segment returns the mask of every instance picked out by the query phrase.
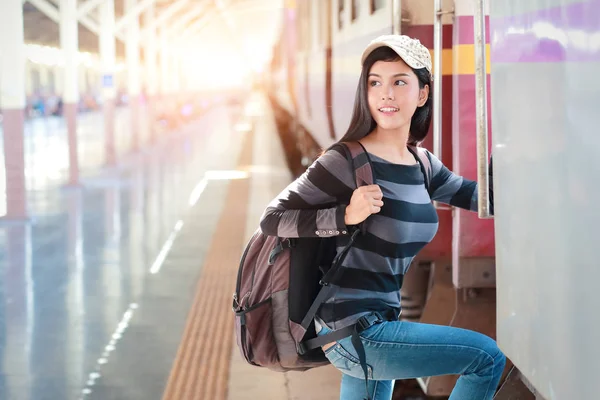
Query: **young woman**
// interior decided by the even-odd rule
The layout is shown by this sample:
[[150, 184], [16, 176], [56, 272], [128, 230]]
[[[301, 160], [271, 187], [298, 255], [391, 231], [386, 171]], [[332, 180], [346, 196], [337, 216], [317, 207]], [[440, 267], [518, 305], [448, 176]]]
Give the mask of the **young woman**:
[[[412, 146], [424, 140], [429, 128], [432, 110], [430, 53], [418, 40], [399, 35], [386, 35], [376, 39], [365, 49], [352, 118], [347, 132], [340, 142], [358, 141], [364, 146], [373, 165], [376, 184], [357, 188], [348, 162], [339, 146], [332, 146], [300, 177], [283, 191], [266, 209], [260, 225], [264, 233], [284, 237], [300, 237], [337, 236], [338, 250], [349, 242], [350, 227], [365, 222], [365, 233], [357, 237], [342, 264], [344, 270], [330, 298], [322, 305], [315, 320], [319, 336], [350, 326], [366, 316], [372, 316], [373, 325], [360, 333], [358, 345], [348, 337], [322, 347], [333, 365], [343, 372], [340, 398], [344, 400], [364, 399], [366, 384], [370, 399], [391, 400], [394, 380], [448, 374], [461, 374], [450, 400], [492, 400], [505, 365], [505, 357], [494, 340], [477, 332], [451, 327], [398, 321], [402, 280], [414, 256], [433, 239], [438, 227], [438, 217], [431, 200], [474, 211], [477, 207], [477, 183], [451, 173], [432, 153], [426, 153], [431, 161], [432, 174], [428, 192], [422, 168]], [[366, 361], [361, 364], [357, 346], [363, 349]]]

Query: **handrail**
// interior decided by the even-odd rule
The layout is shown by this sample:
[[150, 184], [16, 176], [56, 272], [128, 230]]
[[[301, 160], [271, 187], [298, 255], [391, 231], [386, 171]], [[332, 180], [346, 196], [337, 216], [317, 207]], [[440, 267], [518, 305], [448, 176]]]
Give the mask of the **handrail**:
[[443, 14], [442, 5], [442, 0], [434, 0], [434, 40], [433, 44], [434, 60], [433, 83], [433, 116], [432, 120], [433, 124], [433, 154], [442, 162], [442, 136], [441, 132], [442, 118], [442, 69], [443, 31], [442, 18]]
[[478, 214], [480, 219], [492, 218], [490, 211], [489, 196], [488, 155], [488, 123], [487, 100], [487, 73], [485, 27], [485, 0], [476, 0], [474, 18], [475, 49], [476, 107], [477, 137], [476, 145], [477, 147], [477, 172], [478, 194]]
[[392, 33], [397, 35], [401, 34], [401, 25], [402, 21], [401, 16], [402, 18], [401, 0], [392, 0]]
[[[432, 89], [433, 93], [433, 114], [432, 118], [433, 128], [433, 153], [442, 163], [442, 112], [443, 104], [442, 99], [443, 55], [443, 14], [454, 14], [454, 9], [445, 12], [442, 8], [442, 0], [434, 0], [434, 33], [433, 52], [434, 58], [433, 85]], [[439, 210], [451, 210], [452, 208], [434, 200], [434, 207]]]

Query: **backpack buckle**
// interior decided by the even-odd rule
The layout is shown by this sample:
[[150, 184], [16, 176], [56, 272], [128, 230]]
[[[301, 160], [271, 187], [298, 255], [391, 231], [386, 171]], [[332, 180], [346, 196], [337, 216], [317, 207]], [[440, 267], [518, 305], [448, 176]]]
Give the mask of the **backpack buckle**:
[[295, 246], [294, 245], [293, 242], [288, 238], [284, 238], [286, 239], [279, 239], [276, 246], [274, 247], [269, 256], [268, 263], [269, 265], [273, 265], [278, 255], [285, 249], [289, 249]]
[[306, 346], [304, 342], [300, 342], [298, 343], [297, 344], [297, 353], [301, 355], [303, 355], [307, 353], [307, 351]]
[[234, 293], [233, 296], [232, 308], [233, 312], [237, 312], [238, 308], [239, 310], [239, 305], [238, 300], [237, 293]]
[[374, 325], [383, 321], [383, 320], [379, 314], [380, 313], [372, 313], [374, 314], [367, 315], [362, 317], [358, 319], [356, 324], [357, 324], [359, 332], [361, 332], [369, 328]]

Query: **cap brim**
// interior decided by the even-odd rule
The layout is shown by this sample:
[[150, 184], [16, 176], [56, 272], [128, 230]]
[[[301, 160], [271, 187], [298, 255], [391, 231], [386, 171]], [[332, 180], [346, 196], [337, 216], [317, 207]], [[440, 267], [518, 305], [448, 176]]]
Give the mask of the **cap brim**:
[[427, 68], [427, 67], [406, 54], [402, 50], [402, 49], [387, 43], [383, 42], [375, 42], [368, 45], [363, 52], [361, 59], [361, 64], [363, 64], [367, 58], [372, 52], [378, 48], [383, 47], [388, 47], [394, 51], [406, 64], [412, 68], [416, 69]]
[[387, 44], [382, 42], [374, 42], [376, 43], [371, 43], [363, 52], [361, 59], [361, 64], [364, 64], [365, 61], [368, 56], [376, 49], [380, 47], [389, 47], [393, 50], [395, 51], [394, 49]]

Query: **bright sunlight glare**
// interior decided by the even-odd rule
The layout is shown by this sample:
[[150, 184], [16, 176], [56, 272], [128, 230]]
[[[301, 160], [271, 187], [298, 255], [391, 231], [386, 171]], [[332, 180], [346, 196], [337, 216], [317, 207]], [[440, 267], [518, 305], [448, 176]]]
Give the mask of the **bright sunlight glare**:
[[204, 49], [198, 45], [194, 50], [191, 45], [183, 52], [182, 59], [182, 71], [186, 76], [190, 85], [194, 87], [205, 89], [222, 89], [243, 86], [251, 79], [251, 71], [248, 67], [248, 63], [244, 61], [243, 56], [232, 51], [222, 51], [228, 47], [221, 49]]

